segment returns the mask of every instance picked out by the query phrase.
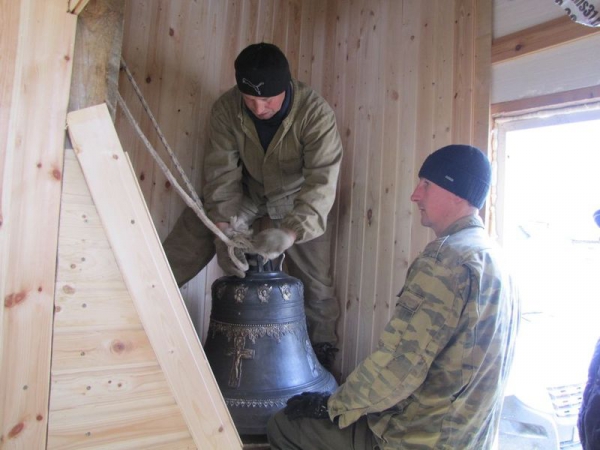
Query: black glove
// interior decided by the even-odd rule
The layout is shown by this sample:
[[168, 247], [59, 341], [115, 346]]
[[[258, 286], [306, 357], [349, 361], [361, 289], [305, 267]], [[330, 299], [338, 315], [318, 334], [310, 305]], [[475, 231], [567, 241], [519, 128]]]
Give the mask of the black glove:
[[329, 419], [327, 404], [330, 394], [326, 392], [303, 392], [302, 394], [296, 395], [288, 399], [284, 412], [288, 417], [291, 420], [302, 418], [325, 419]]

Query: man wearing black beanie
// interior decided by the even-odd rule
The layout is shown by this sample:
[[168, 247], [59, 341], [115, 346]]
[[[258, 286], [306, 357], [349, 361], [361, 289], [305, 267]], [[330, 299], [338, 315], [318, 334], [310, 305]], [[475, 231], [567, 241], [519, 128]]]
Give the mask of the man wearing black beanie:
[[513, 357], [520, 310], [517, 291], [500, 255], [500, 250], [487, 234], [478, 213], [489, 191], [491, 180], [491, 168], [487, 157], [477, 148], [466, 145], [449, 145], [429, 155], [419, 171], [419, 181], [411, 197], [421, 215], [421, 224], [432, 229], [436, 235], [410, 266], [404, 286], [398, 296], [393, 316], [381, 334], [378, 346], [347, 378], [332, 395], [325, 393], [305, 393], [289, 398], [286, 408], [272, 417], [266, 426], [271, 449], [302, 449], [325, 448], [329, 450], [362, 449], [440, 449], [483, 450], [493, 448], [498, 429], [504, 391]]
[[[250, 45], [240, 52], [234, 63], [236, 85], [218, 98], [211, 110], [209, 143], [204, 162], [204, 204], [208, 216], [229, 238], [238, 233], [246, 233], [257, 219], [268, 217], [272, 226], [253, 236], [254, 249], [266, 259], [273, 259], [285, 252], [288, 273], [303, 282], [308, 333], [319, 361], [330, 370], [337, 347], [335, 327], [340, 308], [334, 294], [330, 265], [331, 249], [331, 227], [327, 226], [329, 213], [334, 202], [342, 152], [342, 147], [334, 113], [325, 100], [313, 89], [292, 78], [287, 58], [277, 46], [265, 42]], [[163, 245], [177, 282], [181, 286], [195, 276], [212, 258], [216, 252], [219, 265], [227, 274], [244, 277], [245, 273], [234, 265], [223, 242], [213, 236], [189, 207], [184, 212]]]

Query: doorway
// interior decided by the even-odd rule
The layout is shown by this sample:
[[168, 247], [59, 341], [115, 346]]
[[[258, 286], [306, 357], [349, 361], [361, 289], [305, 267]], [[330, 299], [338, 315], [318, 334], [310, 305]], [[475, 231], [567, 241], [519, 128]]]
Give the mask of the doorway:
[[[593, 220], [594, 211], [600, 210], [600, 105], [561, 109], [499, 119], [495, 121], [497, 186], [494, 204], [497, 238], [503, 247], [520, 289], [522, 305], [521, 328], [517, 343], [517, 350], [507, 394], [511, 402], [511, 417], [500, 426], [506, 440], [527, 438], [518, 443], [520, 449], [580, 448], [576, 424], [581, 398], [594, 346], [600, 335], [598, 320], [600, 309], [600, 230]], [[507, 444], [499, 448], [514, 448]]]

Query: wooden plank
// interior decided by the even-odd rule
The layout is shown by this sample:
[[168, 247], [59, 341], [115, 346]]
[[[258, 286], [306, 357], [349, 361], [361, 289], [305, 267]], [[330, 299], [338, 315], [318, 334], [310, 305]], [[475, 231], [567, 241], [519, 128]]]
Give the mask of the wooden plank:
[[77, 15], [81, 13], [89, 2], [91, 0], [69, 0], [68, 9], [68, 11], [72, 13]]
[[568, 16], [564, 16], [533, 27], [495, 39], [492, 43], [492, 52], [491, 63], [495, 64], [519, 57], [525, 55], [537, 52], [568, 43], [582, 38], [600, 32], [600, 28], [584, 26], [573, 22]]
[[367, 156], [368, 160], [365, 169], [365, 197], [362, 221], [363, 225], [363, 234], [362, 269], [360, 275], [362, 281], [359, 292], [360, 310], [357, 359], [362, 359], [371, 353], [378, 342], [380, 327], [375, 322], [375, 312], [381, 304], [377, 296], [378, 284], [383, 281], [379, 277], [380, 263], [384, 263], [380, 254], [389, 243], [383, 241], [384, 236], [380, 235], [382, 222], [388, 211], [382, 211], [383, 185], [385, 181], [383, 174], [383, 155], [385, 150], [382, 144], [384, 136], [383, 130], [384, 118], [383, 109], [385, 91], [381, 87], [380, 83], [375, 83], [371, 80], [379, 80], [385, 69], [385, 60], [382, 54], [385, 47], [380, 44], [386, 40], [382, 22], [386, 18], [382, 2], [371, 3], [364, 11], [364, 21], [361, 27], [366, 31], [360, 46], [365, 50], [361, 55], [364, 60], [369, 60], [371, 64], [365, 64], [361, 70], [363, 79], [362, 92], [365, 112], [364, 121], [367, 128], [365, 135], [366, 144], [364, 148], [370, 149]]
[[348, 19], [349, 15], [350, 2], [335, 2], [335, 9], [329, 14], [335, 14], [335, 35], [333, 41], [336, 49], [332, 61], [333, 67], [337, 68], [333, 74], [336, 80], [328, 97], [330, 103], [336, 115], [339, 131], [344, 149], [344, 155], [342, 159], [334, 207], [332, 214], [335, 214], [335, 228], [332, 235], [336, 237], [334, 244], [332, 261], [333, 261], [332, 273], [336, 289], [336, 294], [340, 307], [340, 316], [336, 328], [340, 349], [335, 361], [335, 370], [338, 374], [343, 373], [343, 364], [346, 360], [346, 309], [348, 305], [346, 291], [350, 251], [349, 239], [350, 225], [346, 219], [350, 213], [351, 203], [349, 192], [350, 175], [348, 169], [351, 165], [351, 154], [347, 141], [350, 129], [346, 124], [345, 116], [350, 113], [347, 109], [346, 85], [348, 81], [346, 76], [349, 72], [346, 68], [349, 43], [347, 37], [350, 24]]
[[[361, 120], [358, 116], [362, 110], [359, 103], [345, 100], [343, 104], [345, 121], [342, 133], [346, 152], [342, 161], [340, 177], [340, 217], [343, 222], [338, 235], [340, 250], [340, 270], [336, 273], [343, 287], [337, 291], [341, 301], [344, 342], [339, 356], [342, 373], [349, 374], [356, 365], [358, 341], [357, 336], [359, 324], [360, 288], [362, 237], [364, 198], [359, 191], [364, 189], [364, 180], [357, 176], [364, 167], [367, 151], [354, 151], [358, 148], [366, 150], [366, 147], [361, 147]], [[347, 36], [348, 43], [345, 63], [343, 67], [345, 71], [345, 99], [359, 100], [357, 94], [360, 90], [361, 76], [360, 69], [362, 61], [357, 48], [361, 38], [360, 13], [360, 4], [350, 3], [341, 21], [348, 21]]]
[[[417, 122], [418, 132], [415, 139], [415, 146], [413, 156], [413, 189], [418, 180], [417, 175], [421, 165], [428, 155], [436, 149], [436, 143], [432, 138], [435, 134], [433, 119], [435, 113], [434, 109], [436, 100], [435, 95], [436, 74], [431, 71], [436, 63], [435, 45], [434, 22], [437, 8], [426, 7], [421, 1], [420, 14], [421, 22], [417, 39], [419, 40], [418, 69], [419, 85], [417, 103]], [[432, 234], [420, 224], [420, 215], [418, 209], [412, 204], [411, 209], [413, 213], [410, 234], [410, 254], [408, 259], [412, 261], [431, 239]]]
[[26, 0], [19, 2], [4, 0], [0, 2], [2, 20], [2, 51], [2, 71], [0, 144], [2, 157], [0, 215], [0, 297], [2, 301], [0, 367], [0, 436], [6, 448], [40, 449], [46, 446], [53, 305], [62, 166], [65, 133], [64, 129], [72, 67], [76, 17], [68, 13], [63, 2], [40, 0]]
[[488, 0], [475, 0], [476, 12], [473, 16], [475, 32], [473, 70], [474, 78], [472, 82], [473, 97], [470, 107], [471, 111], [472, 133], [469, 142], [485, 152], [489, 151], [491, 113], [490, 109], [491, 87], [491, 60], [492, 30], [492, 2]]
[[[185, 423], [176, 404], [158, 405], [162, 398], [148, 398], [144, 400], [135, 399], [124, 409], [122, 401], [115, 404], [97, 404], [59, 411], [53, 415], [54, 430], [48, 441], [48, 449], [72, 450], [89, 449], [147, 449], [152, 445], [161, 444], [168, 448], [167, 443], [189, 439]], [[199, 448], [217, 448], [208, 446]]]
[[473, 123], [472, 119], [475, 90], [473, 89], [475, 52], [475, 20], [476, 15], [475, 0], [457, 0], [454, 13], [456, 31], [454, 49], [454, 63], [455, 71], [453, 92], [452, 133], [452, 142], [459, 143], [472, 143]]
[[241, 443], [186, 310], [136, 181], [133, 171], [120, 145], [105, 104], [69, 113], [67, 120], [70, 136], [90, 190], [142, 323], [196, 444], [200, 448], [241, 448]]
[[85, 370], [90, 368], [129, 367], [145, 366], [155, 360], [154, 352], [143, 328], [133, 329], [122, 329], [116, 330], [106, 326], [100, 329], [94, 329], [89, 327], [68, 331], [55, 331], [52, 369], [52, 373], [71, 372], [75, 370]]
[[[376, 300], [373, 316], [374, 323], [372, 345], [376, 344], [383, 325], [387, 323], [395, 307], [395, 298], [398, 288], [397, 284], [402, 282], [406, 265], [396, 265], [397, 253], [404, 247], [408, 245], [409, 239], [403, 238], [398, 242], [395, 230], [406, 231], [411, 227], [398, 227], [397, 223], [403, 204], [398, 201], [401, 196], [406, 203], [406, 191], [412, 190], [412, 178], [410, 173], [400, 173], [406, 170], [399, 145], [399, 135], [404, 135], [406, 145], [414, 133], [414, 115], [408, 114], [403, 118], [403, 112], [412, 110], [416, 91], [416, 76], [411, 74], [409, 67], [401, 62], [419, 46], [410, 37], [415, 36], [418, 12], [414, 2], [389, 2], [383, 14], [383, 33], [390, 45], [385, 47], [383, 56], [384, 64], [381, 69], [385, 86], [384, 112], [382, 119], [383, 128], [381, 131], [383, 152], [380, 217], [378, 233], [380, 237], [376, 289]], [[404, 133], [385, 133], [392, 129], [405, 130]], [[410, 216], [405, 210], [404, 221]], [[402, 189], [407, 183], [409, 188]]]
[[600, 101], [600, 85], [566, 91], [561, 92], [511, 101], [492, 104], [491, 109], [492, 115], [497, 116], [506, 113], [512, 114], [517, 113], [524, 113], [541, 108], [554, 107], [573, 106]]
[[[178, 442], [191, 442], [191, 436], [180, 412], [166, 411], [164, 407], [175, 405], [175, 400], [142, 325], [118, 265], [74, 152], [68, 149], [65, 155], [57, 272], [51, 389], [48, 437], [50, 447], [80, 447], [83, 432], [73, 431], [86, 427], [84, 443], [86, 448], [102, 447], [107, 438], [116, 441], [111, 446], [121, 448], [139, 448], [141, 439], [149, 439], [143, 424], [139, 429], [123, 433], [123, 418], [134, 416], [138, 422], [156, 420], [160, 413], [176, 414], [178, 428], [158, 428], [152, 432], [152, 442], [171, 441], [174, 435]], [[96, 415], [94, 422], [88, 417], [93, 410]], [[172, 423], [174, 418], [169, 416], [164, 419]]]
[[148, 400], [162, 399], [159, 404], [174, 404], [174, 400], [171, 394], [170, 389], [159, 365], [155, 364], [150, 366], [137, 367], [126, 370], [117, 370], [110, 368], [103, 370], [94, 370], [86, 372], [76, 372], [57, 374], [52, 376], [52, 397], [51, 410], [58, 411], [79, 408], [88, 406], [92, 407], [107, 404], [116, 404], [122, 402], [144, 402]]

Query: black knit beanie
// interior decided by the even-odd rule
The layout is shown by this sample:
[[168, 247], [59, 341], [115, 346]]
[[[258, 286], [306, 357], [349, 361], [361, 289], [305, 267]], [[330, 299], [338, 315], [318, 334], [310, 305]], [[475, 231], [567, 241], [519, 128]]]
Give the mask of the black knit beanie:
[[291, 76], [287, 59], [281, 50], [275, 45], [268, 43], [260, 43], [250, 45], [240, 52], [234, 63], [237, 86], [242, 93], [259, 97], [273, 97], [285, 91], [291, 80]]
[[483, 205], [487, 196], [491, 182], [491, 166], [486, 156], [477, 148], [467, 145], [449, 145], [438, 150], [428, 156], [424, 162], [418, 174], [419, 178], [424, 178], [468, 201], [474, 206], [480, 209]]

